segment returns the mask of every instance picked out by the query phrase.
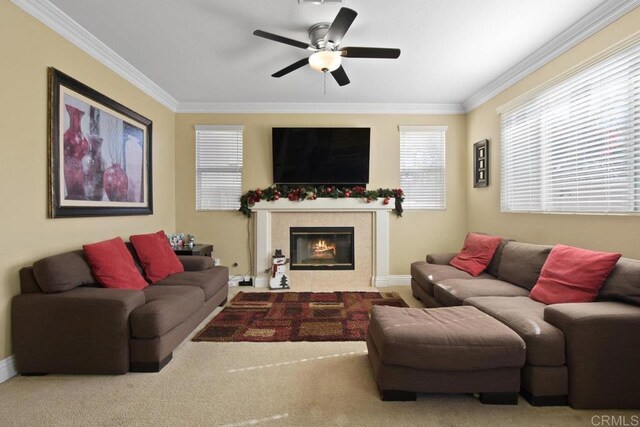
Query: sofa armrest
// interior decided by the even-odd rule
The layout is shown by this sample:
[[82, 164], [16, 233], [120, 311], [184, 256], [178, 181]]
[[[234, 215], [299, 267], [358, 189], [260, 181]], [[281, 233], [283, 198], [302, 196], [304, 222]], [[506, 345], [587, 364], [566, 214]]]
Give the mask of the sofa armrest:
[[640, 366], [637, 358], [640, 353], [640, 307], [616, 302], [555, 304], [545, 308], [544, 320], [562, 330], [565, 336], [566, 353], [570, 384], [569, 403], [576, 408], [640, 408], [640, 389], [637, 385], [637, 380], [640, 376]]
[[16, 296], [12, 301], [12, 327], [13, 349], [19, 373], [123, 374], [129, 370], [129, 341], [130, 335], [129, 316], [132, 311], [146, 302], [143, 291], [80, 287], [69, 291], [53, 294], [25, 294]]
[[213, 267], [214, 265], [213, 261], [211, 257], [203, 256], [178, 255], [178, 258], [182, 264], [185, 271], [199, 271], [208, 269]]
[[456, 253], [437, 253], [433, 254], [428, 254], [426, 258], [426, 262], [432, 264], [446, 265], [458, 254]]

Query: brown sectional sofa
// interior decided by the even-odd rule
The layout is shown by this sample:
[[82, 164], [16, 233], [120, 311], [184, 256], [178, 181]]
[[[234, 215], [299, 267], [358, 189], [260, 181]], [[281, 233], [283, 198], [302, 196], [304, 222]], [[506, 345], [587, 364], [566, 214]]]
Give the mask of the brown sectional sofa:
[[[18, 372], [22, 374], [62, 373], [67, 374], [122, 374], [128, 371], [158, 372], [171, 360], [173, 351], [205, 317], [209, 315], [216, 307], [225, 303], [228, 295], [228, 268], [214, 267], [211, 258], [196, 256], [178, 256], [186, 271], [168, 277], [140, 291], [103, 288], [96, 284], [82, 251], [73, 251], [45, 258], [20, 271], [21, 293], [12, 300], [12, 326], [13, 346]], [[126, 244], [134, 256], [137, 268], [142, 272], [131, 246]]]
[[458, 306], [473, 306], [507, 325], [523, 339], [526, 345], [526, 362], [521, 372], [521, 392], [533, 405], [568, 404], [576, 408], [640, 408], [640, 364], [637, 359], [640, 352], [640, 261], [621, 258], [603, 286], [596, 302], [546, 305], [531, 299], [528, 296], [552, 247], [517, 242], [504, 239], [486, 271], [476, 278], [447, 264], [456, 254], [440, 254], [428, 255], [426, 261], [414, 262], [411, 266], [411, 283], [413, 295], [424, 302], [427, 307]]

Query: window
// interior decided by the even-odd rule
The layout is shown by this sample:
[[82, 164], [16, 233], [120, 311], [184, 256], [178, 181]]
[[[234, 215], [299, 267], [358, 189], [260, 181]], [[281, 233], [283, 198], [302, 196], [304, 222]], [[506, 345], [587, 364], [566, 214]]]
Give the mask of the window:
[[237, 210], [240, 206], [243, 155], [242, 151], [243, 139], [243, 126], [207, 126], [197, 125], [196, 130], [196, 210]]
[[640, 211], [640, 101], [640, 45], [637, 41], [616, 49], [548, 84], [543, 88], [501, 110], [502, 142], [501, 157], [501, 211], [510, 212], [632, 213]]
[[406, 209], [439, 210], [445, 210], [445, 144], [447, 127], [439, 126], [400, 126], [400, 164], [401, 186], [405, 194], [405, 201], [402, 206]]

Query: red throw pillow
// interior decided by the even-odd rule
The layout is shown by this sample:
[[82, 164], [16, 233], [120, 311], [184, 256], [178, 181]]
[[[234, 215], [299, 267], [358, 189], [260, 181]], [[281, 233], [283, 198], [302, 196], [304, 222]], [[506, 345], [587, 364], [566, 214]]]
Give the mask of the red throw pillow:
[[496, 236], [491, 236], [474, 233], [469, 233], [466, 238], [461, 252], [452, 259], [449, 264], [476, 277], [486, 269], [502, 240], [502, 237]]
[[140, 290], [149, 285], [141, 275], [136, 268], [131, 254], [126, 247], [124, 241], [119, 237], [113, 239], [83, 246], [84, 253], [91, 268], [93, 274], [99, 284], [106, 288], [127, 289]]
[[179, 273], [184, 271], [184, 267], [173, 251], [165, 235], [164, 231], [160, 231], [156, 233], [130, 236], [130, 240], [134, 247], [144, 271], [149, 281], [155, 283], [173, 274]]
[[578, 302], [590, 302], [595, 300], [601, 287], [615, 266], [622, 254], [616, 253], [597, 252], [563, 245], [556, 245], [551, 251], [543, 266], [537, 282], [531, 291], [530, 298], [543, 303], [548, 304]]

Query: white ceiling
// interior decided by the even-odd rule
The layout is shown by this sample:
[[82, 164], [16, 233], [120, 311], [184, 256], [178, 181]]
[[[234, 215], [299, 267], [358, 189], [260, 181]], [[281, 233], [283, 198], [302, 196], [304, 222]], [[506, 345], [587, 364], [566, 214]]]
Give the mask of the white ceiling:
[[351, 80], [351, 85], [339, 87], [331, 77], [327, 81], [327, 95], [323, 94], [323, 76], [306, 66], [279, 79], [269, 77], [272, 73], [308, 55], [304, 50], [253, 36], [252, 31], [260, 29], [308, 43], [307, 28], [314, 23], [333, 20], [341, 5], [301, 5], [295, 0], [50, 0], [56, 6], [181, 103], [437, 103], [462, 103], [528, 57], [606, 0], [347, 0], [344, 5], [359, 13], [341, 45], [402, 48], [399, 60], [344, 58], [343, 65]]

